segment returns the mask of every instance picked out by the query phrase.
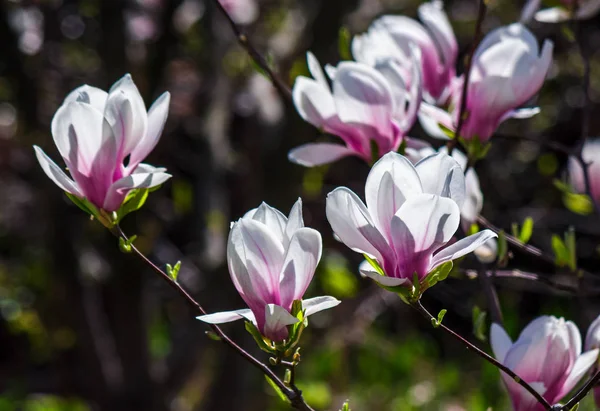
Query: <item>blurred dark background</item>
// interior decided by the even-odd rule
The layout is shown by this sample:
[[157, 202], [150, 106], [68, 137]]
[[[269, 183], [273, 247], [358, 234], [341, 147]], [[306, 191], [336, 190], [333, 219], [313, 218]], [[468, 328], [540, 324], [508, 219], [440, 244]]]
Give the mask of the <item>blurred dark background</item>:
[[[44, 174], [34, 158], [32, 144], [39, 144], [53, 159], [60, 160], [49, 130], [50, 119], [68, 92], [85, 83], [105, 89], [129, 71], [148, 105], [166, 89], [172, 94], [170, 116], [161, 141], [147, 162], [167, 167], [174, 177], [150, 198], [143, 210], [124, 219], [124, 230], [139, 237], [135, 244], [160, 265], [182, 261], [180, 280], [209, 312], [241, 308], [243, 304], [230, 281], [224, 261], [229, 222], [265, 201], [287, 214], [297, 197], [303, 197], [305, 223], [323, 232], [325, 254], [307, 296], [329, 293], [345, 301], [337, 308], [314, 317], [304, 338], [298, 385], [314, 408], [337, 410], [348, 397], [353, 410], [503, 410], [509, 407], [497, 371], [431, 327], [395, 297], [356, 275], [360, 257], [334, 240], [324, 214], [325, 193], [342, 184], [363, 195], [368, 166], [357, 159], [346, 159], [328, 167], [305, 169], [287, 162], [288, 149], [318, 137], [319, 132], [299, 118], [290, 102], [281, 97], [249, 59], [212, 0], [0, 0], [0, 410], [149, 411], [285, 410], [262, 376], [230, 350], [204, 336], [207, 329], [176, 294], [133, 255], [121, 254], [114, 238], [99, 224], [88, 219]], [[550, 234], [562, 234], [570, 224], [576, 228], [581, 266], [598, 273], [599, 217], [581, 216], [566, 209], [552, 179], [562, 178], [566, 158], [535, 143], [496, 138], [488, 159], [477, 167], [486, 201], [483, 215], [502, 229], [531, 215], [536, 223], [532, 243], [551, 253]], [[323, 63], [338, 62], [338, 31], [344, 25], [354, 34], [365, 30], [372, 19], [384, 13], [400, 13], [415, 17], [418, 2], [411, 0], [235, 0], [228, 7], [260, 51], [272, 61], [286, 83], [306, 72], [305, 53], [310, 48]], [[573, 146], [579, 137], [584, 98], [581, 87], [582, 61], [568, 32], [559, 26], [533, 24], [537, 36], [555, 41], [555, 63], [537, 102], [543, 112], [530, 120], [511, 120], [499, 130], [505, 135], [538, 138]], [[544, 284], [508, 278], [495, 278], [508, 329], [514, 339], [525, 324], [539, 314], [565, 315], [584, 330], [600, 311], [592, 273], [583, 279], [515, 250], [509, 266], [573, 285], [584, 291], [560, 292]], [[434, 312], [447, 307], [446, 323], [489, 351], [488, 341], [478, 341], [473, 332], [473, 306], [488, 310], [481, 283], [458, 272], [426, 293], [424, 304]], [[579, 24], [592, 67], [591, 133], [600, 131], [600, 18]], [[476, 0], [450, 0], [445, 3], [459, 41], [462, 59], [470, 44], [476, 17]], [[522, 6], [519, 1], [491, 0], [485, 30], [517, 20]], [[239, 322], [224, 327], [240, 344], [266, 361]], [[480, 269], [479, 263], [472, 256], [462, 261], [462, 269]], [[412, 136], [425, 137], [416, 124]]]

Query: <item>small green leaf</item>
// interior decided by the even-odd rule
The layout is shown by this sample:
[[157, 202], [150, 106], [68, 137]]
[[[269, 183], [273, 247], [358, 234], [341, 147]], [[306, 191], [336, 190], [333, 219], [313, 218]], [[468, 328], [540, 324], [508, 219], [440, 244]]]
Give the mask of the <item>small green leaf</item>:
[[99, 216], [99, 210], [90, 202], [84, 198], [80, 198], [69, 193], [65, 192], [66, 196], [78, 207], [85, 212], [95, 217]]
[[440, 128], [445, 135], [450, 139], [454, 139], [455, 135], [455, 131], [450, 129], [442, 124], [438, 123], [439, 128]]
[[426, 278], [427, 288], [429, 288], [441, 281], [443, 281], [447, 278], [453, 267], [453, 261], [449, 261], [442, 264], [437, 267], [428, 274]]
[[529, 241], [532, 235], [534, 224], [533, 220], [531, 217], [527, 217], [524, 221], [522, 226], [518, 237], [521, 242], [526, 243]]
[[[573, 31], [570, 27], [570, 26], [566, 24], [562, 24], [560, 27], [562, 32], [566, 39], [570, 42], [574, 42], [576, 41], [576, 37]], [[560, 7], [563, 8], [564, 10], [564, 7]]]
[[504, 266], [506, 264], [507, 260], [508, 247], [505, 233], [502, 229], [498, 233], [498, 255], [497, 262], [498, 260], [500, 266]]
[[277, 385], [269, 376], [265, 375], [265, 378], [269, 384], [273, 389], [281, 400], [289, 404], [290, 402], [286, 395], [285, 395]]
[[352, 60], [351, 49], [351, 36], [350, 32], [346, 26], [342, 26], [339, 31], [338, 36], [338, 50], [341, 60]]
[[291, 380], [291, 371], [288, 367], [285, 371], [284, 378], [284, 382], [289, 385]]
[[467, 234], [467, 235], [471, 235], [475, 234], [479, 232], [479, 227], [477, 223], [472, 223], [469, 227]]
[[221, 337], [214, 332], [212, 331], [206, 331], [205, 334], [212, 340], [216, 341], [220, 341], [222, 340]]
[[134, 235], [127, 239], [126, 239], [122, 237], [119, 237], [119, 246], [120, 250], [124, 253], [131, 253], [132, 251], [132, 246], [133, 242], [137, 239], [137, 235]]
[[181, 267], [181, 261], [177, 261], [177, 262], [174, 267], [169, 264], [166, 264], [166, 271], [169, 276], [172, 280], [176, 282], [178, 277], [179, 272]]
[[270, 354], [274, 355], [277, 353], [271, 342], [264, 337], [262, 335], [256, 326], [250, 322], [246, 320], [245, 325], [246, 329], [252, 336], [260, 349]]
[[130, 191], [125, 200], [122, 206], [117, 211], [117, 222], [119, 222], [127, 215], [132, 212], [139, 210], [143, 206], [147, 199], [150, 191], [149, 189], [136, 189]]
[[479, 307], [475, 305], [472, 312], [473, 330], [473, 334], [481, 341], [486, 341], [486, 321], [487, 313], [479, 308]]
[[366, 254], [362, 254], [369, 263], [380, 275], [384, 276], [385, 274], [382, 268], [377, 261]]
[[339, 411], [351, 411], [350, 407], [349, 406], [349, 402], [347, 399], [343, 404], [341, 410]]
[[577, 411], [579, 409], [580, 403], [576, 403], [573, 407], [573, 408], [570, 409], [570, 411]]
[[559, 235], [553, 235], [551, 241], [552, 248], [555, 255], [555, 264], [561, 267], [566, 266], [569, 264], [570, 257], [569, 252]]

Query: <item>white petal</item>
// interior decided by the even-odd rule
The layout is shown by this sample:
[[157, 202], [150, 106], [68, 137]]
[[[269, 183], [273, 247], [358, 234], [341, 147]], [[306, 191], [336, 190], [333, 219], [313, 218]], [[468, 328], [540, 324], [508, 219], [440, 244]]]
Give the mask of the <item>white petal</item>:
[[171, 175], [163, 172], [158, 172], [156, 173], [139, 173], [124, 177], [112, 184], [109, 189], [103, 207], [105, 210], [112, 211], [116, 210], [120, 205], [121, 198], [122, 194], [130, 190], [140, 188], [151, 188], [159, 185], [171, 178]]
[[301, 300], [312, 279], [322, 254], [322, 241], [320, 233], [312, 228], [299, 228], [292, 237], [286, 253], [281, 274], [280, 287], [281, 305], [285, 307], [291, 307], [293, 300]]
[[393, 217], [403, 203], [408, 199], [423, 192], [420, 179], [415, 168], [406, 157], [396, 153], [390, 152], [377, 161], [369, 173], [365, 186], [365, 195], [367, 207], [379, 230], [389, 238], [390, 226]]
[[357, 252], [373, 255], [381, 264], [384, 260], [384, 258], [390, 256], [391, 250], [384, 237], [375, 227], [367, 209], [360, 199], [350, 190], [344, 187], [340, 187], [328, 194], [326, 202], [326, 212], [327, 218], [332, 228], [335, 233], [345, 245]]
[[280, 243], [284, 244], [284, 234], [288, 219], [280, 211], [263, 202], [252, 214], [251, 218], [267, 226], [269, 230], [277, 239]]
[[294, 105], [299, 114], [304, 120], [317, 127], [324, 128], [328, 120], [337, 114], [331, 91], [316, 81], [305, 77], [298, 76], [295, 81], [292, 92]]
[[487, 229], [462, 239], [451, 245], [443, 249], [434, 256], [431, 262], [431, 269], [432, 269], [448, 261], [452, 261], [473, 251], [484, 244], [489, 240], [498, 236], [493, 232]]
[[341, 144], [321, 143], [308, 143], [295, 148], [290, 151], [287, 158], [292, 162], [307, 167], [313, 167], [331, 163], [347, 156], [356, 154], [353, 150]]
[[318, 312], [328, 309], [332, 308], [340, 304], [342, 302], [331, 296], [320, 296], [304, 300], [302, 302], [303, 309], [305, 310], [305, 316], [309, 316]]
[[585, 350], [590, 350], [596, 348], [600, 348], [600, 314], [590, 325], [586, 334], [585, 345]]
[[443, 5], [442, 1], [430, 1], [419, 6], [418, 13], [420, 19], [430, 31], [443, 56], [444, 65], [448, 67], [454, 67], [458, 51], [457, 41], [447, 16], [443, 9]]
[[541, 0], [527, 0], [527, 1], [521, 13], [520, 22], [523, 23], [527, 23], [531, 20], [538, 9], [540, 8]]
[[319, 62], [312, 52], [307, 52], [307, 62], [308, 68], [311, 74], [316, 81], [322, 86], [327, 89], [329, 88], [328, 83], [322, 70]]
[[148, 117], [147, 130], [145, 135], [133, 149], [131, 153], [130, 161], [129, 165], [135, 165], [144, 160], [145, 157], [154, 149], [162, 134], [168, 115], [170, 100], [170, 92], [165, 92], [158, 98], [150, 108], [147, 115]]
[[502, 326], [496, 323], [493, 323], [490, 330], [490, 341], [492, 349], [494, 356], [499, 362], [503, 363], [507, 353], [513, 344], [512, 341]]
[[557, 396], [557, 401], [561, 399], [565, 395], [569, 393], [596, 362], [598, 358], [599, 351], [597, 348], [584, 353], [578, 357], [574, 365], [561, 390]]
[[[408, 256], [413, 253], [432, 252], [450, 240], [458, 228], [460, 217], [460, 212], [456, 203], [450, 199], [430, 194], [421, 194], [405, 202], [400, 208], [392, 220], [392, 235], [397, 255], [402, 249], [404, 255]], [[411, 244], [407, 241], [411, 238], [415, 242]]]
[[371, 126], [378, 131], [379, 135], [389, 137], [393, 136], [392, 118], [396, 110], [393, 94], [389, 84], [383, 76], [373, 68], [363, 64], [352, 62], [343, 62], [339, 65], [333, 85], [333, 93], [338, 115], [341, 121], [347, 123], [354, 123]]
[[433, 138], [443, 140], [449, 140], [448, 136], [440, 127], [438, 121], [421, 111], [419, 111], [418, 116], [419, 122], [421, 126], [428, 135]]
[[302, 211], [302, 201], [299, 197], [290, 212], [285, 229], [284, 238], [284, 247], [287, 248], [290, 240], [296, 231], [304, 226], [303, 216]]
[[270, 338], [275, 338], [275, 336], [281, 335], [281, 329], [300, 321], [290, 314], [287, 310], [276, 304], [269, 304], [265, 306], [265, 318], [264, 335]]
[[571, 19], [571, 13], [563, 7], [555, 7], [542, 10], [537, 12], [534, 17], [536, 21], [547, 23], [555, 23], [567, 21]]
[[42, 149], [37, 146], [33, 146], [39, 163], [46, 175], [58, 186], [63, 190], [79, 197], [83, 197], [83, 195], [80, 191], [76, 183], [72, 180], [44, 153]]
[[254, 315], [250, 309], [240, 309], [240, 310], [220, 312], [206, 315], [198, 316], [195, 318], [206, 323], [213, 324], [219, 324], [231, 322], [243, 319], [250, 321], [256, 325], [256, 321]]
[[113, 85], [110, 90], [104, 113], [104, 116], [113, 129], [120, 149], [119, 152], [123, 158], [132, 153], [133, 150], [146, 135], [148, 124], [148, 116], [144, 102], [139, 92], [130, 75], [127, 74]]
[[155, 167], [149, 164], [143, 163], [139, 163], [137, 167], [133, 170], [133, 174], [146, 173], [150, 173], [165, 172], [167, 169], [163, 167]]
[[463, 169], [456, 160], [444, 153], [441, 152], [424, 159], [419, 162], [415, 167], [420, 178], [424, 193], [434, 194], [452, 199], [461, 207], [465, 200], [465, 193], [466, 189]]
[[379, 273], [366, 261], [360, 264], [359, 271], [361, 276], [372, 279], [374, 281], [384, 286], [389, 287], [393, 287], [402, 285], [408, 282], [408, 279], [404, 278], [396, 278], [392, 277], [384, 276]]
[[421, 124], [431, 137], [441, 139], [447, 140], [449, 139], [447, 135], [438, 125], [443, 125], [446, 129], [454, 131], [455, 127], [452, 116], [447, 112], [439, 108], [424, 102], [420, 106], [418, 117]]
[[105, 91], [95, 87], [87, 85], [83, 85], [72, 91], [64, 100], [63, 105], [65, 105], [71, 102], [79, 102], [89, 104], [96, 109], [102, 113], [104, 109], [108, 95], [109, 94]]

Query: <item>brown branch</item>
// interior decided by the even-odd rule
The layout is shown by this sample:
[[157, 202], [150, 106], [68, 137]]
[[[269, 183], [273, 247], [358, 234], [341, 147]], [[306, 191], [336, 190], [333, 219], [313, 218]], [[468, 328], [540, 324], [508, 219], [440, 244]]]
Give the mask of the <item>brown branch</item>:
[[600, 382], [600, 370], [595, 373], [579, 391], [559, 410], [564, 411], [568, 411], [572, 410], [575, 405], [581, 401], [594, 387], [594, 386]]
[[458, 118], [458, 122], [453, 139], [449, 140], [447, 144], [448, 154], [451, 155], [453, 150], [458, 143], [458, 138], [460, 137], [460, 133], [464, 123], [467, 104], [467, 98], [468, 84], [470, 79], [473, 57], [481, 39], [482, 35], [482, 26], [487, 10], [486, 0], [479, 0], [478, 13], [472, 45], [466, 60], [465, 75], [461, 97], [461, 101]]
[[[504, 372], [531, 394], [535, 397], [539, 404], [543, 406], [545, 410], [551, 410], [552, 406], [536, 391], [525, 381], [503, 364], [470, 342], [460, 335], [441, 323], [438, 328], [440, 328], [464, 345], [469, 350], [473, 351], [482, 358]], [[430, 321], [437, 319], [428, 312], [419, 301], [410, 305], [415, 309], [424, 317]]]
[[278, 76], [278, 74], [273, 71], [267, 61], [260, 53], [244, 32], [239, 27], [234, 21], [219, 0], [214, 0], [215, 5], [221, 12], [227, 20], [239, 43], [246, 51], [247, 53], [262, 70], [267, 74], [273, 85], [280, 93], [283, 96], [289, 100], [292, 100], [292, 93], [289, 85]]
[[[291, 406], [295, 409], [303, 411], [314, 411], [305, 401], [301, 394], [301, 390], [288, 388], [284, 382], [268, 367], [242, 348], [229, 338], [219, 326], [213, 324], [209, 324], [210, 328], [215, 332], [223, 343], [231, 348], [248, 362], [258, 369], [266, 376], [272, 380], [290, 402]], [[131, 250], [157, 273], [177, 292], [185, 299], [188, 304], [202, 315], [208, 314], [204, 309], [179, 283], [175, 281], [165, 272], [150, 260], [130, 242]], [[128, 242], [129, 239], [119, 226], [116, 226], [112, 233]]]

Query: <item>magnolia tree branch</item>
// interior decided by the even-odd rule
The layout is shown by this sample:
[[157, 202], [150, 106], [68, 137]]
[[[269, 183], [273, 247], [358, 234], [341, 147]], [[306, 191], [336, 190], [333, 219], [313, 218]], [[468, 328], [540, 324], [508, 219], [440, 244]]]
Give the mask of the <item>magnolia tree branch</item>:
[[[545, 410], [552, 410], [552, 406], [534, 389], [525, 381], [507, 367], [494, 358], [483, 351], [460, 335], [449, 328], [442, 323], [439, 323], [438, 328], [440, 328], [464, 345], [469, 350], [473, 351], [482, 358], [490, 363], [505, 373], [526, 390], [543, 406]], [[430, 313], [425, 308], [419, 301], [410, 305], [415, 309], [424, 317], [430, 321], [437, 321], [437, 319]]]
[[227, 20], [233, 31], [240, 45], [245, 49], [247, 53], [253, 60], [267, 75], [276, 89], [286, 98], [290, 100], [292, 99], [292, 93], [289, 85], [278, 76], [270, 66], [266, 59], [259, 53], [257, 49], [244, 32], [239, 27], [235, 22], [221, 3], [220, 0], [214, 0], [214, 4], [221, 12]]
[[[287, 398], [293, 408], [302, 411], [315, 411], [305, 401], [300, 390], [293, 385], [291, 389], [268, 367], [238, 345], [229, 337], [225, 333], [218, 325], [211, 324], [210, 327], [217, 335], [220, 341], [232, 349], [248, 362], [258, 369], [276, 385]], [[156, 272], [165, 281], [186, 300], [188, 304], [202, 315], [208, 314], [204, 309], [183, 287], [149, 259], [138, 249], [130, 242], [128, 237], [118, 225], [112, 233], [128, 242], [133, 252]]]
[[[448, 154], [451, 155], [453, 150], [458, 143], [458, 138], [464, 123], [467, 104], [467, 98], [468, 84], [470, 79], [473, 56], [482, 37], [482, 26], [487, 10], [486, 0], [479, 0], [477, 21], [476, 22], [475, 31], [470, 51], [467, 57], [466, 62], [462, 92], [457, 126], [453, 139], [449, 140], [447, 144]], [[471, 167], [468, 163], [465, 173]]]

